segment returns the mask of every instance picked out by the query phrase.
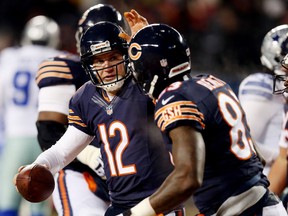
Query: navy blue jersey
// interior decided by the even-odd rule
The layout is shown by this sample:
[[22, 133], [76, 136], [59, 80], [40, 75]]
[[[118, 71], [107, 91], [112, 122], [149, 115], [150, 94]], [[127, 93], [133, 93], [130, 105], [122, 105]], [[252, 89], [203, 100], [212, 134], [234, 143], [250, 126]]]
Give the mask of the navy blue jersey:
[[[80, 58], [78, 55], [71, 54], [67, 53], [67, 55], [62, 55], [47, 59], [42, 62], [39, 67], [36, 78], [36, 83], [40, 89], [46, 87], [58, 85], [74, 85], [76, 89], [80, 88], [85, 82], [89, 80], [88, 76], [85, 72], [81, 65]], [[105, 181], [100, 178], [91, 168], [76, 159], [67, 165], [64, 169], [69, 169], [83, 173], [88, 172], [92, 176], [94, 180], [97, 185], [96, 189], [93, 191], [97, 196], [106, 201], [110, 201], [108, 193], [108, 189]]]
[[153, 122], [153, 116], [154, 106], [151, 100], [139, 90], [136, 84], [129, 78], [118, 93], [111, 102], [108, 101], [104, 91], [96, 87], [89, 81], [79, 89], [70, 102], [69, 120], [69, 124], [90, 135], [95, 135], [98, 142], [101, 146], [101, 151], [104, 164], [106, 177], [111, 199], [114, 205], [119, 205], [132, 207], [146, 197], [152, 194], [158, 188], [173, 169], [173, 165], [171, 164], [169, 154], [166, 150], [162, 140], [160, 131]]
[[216, 209], [229, 197], [240, 193], [257, 184], [268, 186], [268, 180], [262, 173], [263, 167], [255, 151], [244, 113], [240, 105], [238, 100], [230, 87], [224, 82], [210, 75], [199, 75], [187, 81], [174, 83], [164, 90], [157, 101], [155, 112], [155, 121], [157, 125], [163, 133], [165, 141], [171, 150], [171, 141], [168, 135], [169, 131], [179, 126], [186, 125], [191, 126], [201, 133], [205, 142], [205, 149], [206, 157], [203, 184], [194, 194], [194, 200], [196, 205], [201, 212], [205, 212], [208, 209]]
[[39, 67], [36, 78], [36, 82], [39, 88], [50, 86], [59, 85], [64, 85], [66, 84], [75, 85], [76, 89], [83, 85], [85, 82], [89, 80], [88, 76], [85, 72], [81, 65], [80, 57], [72, 54], [66, 54], [68, 55], [63, 55], [48, 59], [42, 62]]

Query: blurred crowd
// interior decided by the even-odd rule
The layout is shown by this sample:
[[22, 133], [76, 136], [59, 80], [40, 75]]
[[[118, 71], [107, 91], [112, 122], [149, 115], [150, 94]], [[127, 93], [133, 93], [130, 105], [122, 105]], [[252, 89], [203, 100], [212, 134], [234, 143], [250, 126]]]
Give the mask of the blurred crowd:
[[192, 60], [195, 71], [215, 73], [227, 81], [231, 81], [241, 79], [246, 75], [261, 69], [259, 60], [261, 43], [264, 36], [271, 28], [281, 24], [288, 23], [287, 1], [281, 0], [171, 0], [107, 0], [105, 1], [95, 0], [0, 0], [0, 50], [18, 42], [21, 35], [22, 28], [28, 19], [36, 15], [41, 14], [49, 16], [55, 19], [60, 24], [62, 32], [62, 49], [75, 52], [74, 42], [74, 34], [80, 14], [91, 6], [97, 3], [105, 3], [112, 4], [122, 13], [133, 8], [148, 19], [149, 23], [162, 22], [170, 25], [174, 27], [178, 30], [187, 38], [192, 50]]

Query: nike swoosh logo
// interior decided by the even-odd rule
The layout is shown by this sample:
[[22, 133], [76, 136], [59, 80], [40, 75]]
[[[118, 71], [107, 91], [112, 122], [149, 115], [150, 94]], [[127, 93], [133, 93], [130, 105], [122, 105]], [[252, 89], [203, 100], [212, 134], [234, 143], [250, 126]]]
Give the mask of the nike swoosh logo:
[[166, 105], [175, 95], [173, 95], [167, 98], [168, 99], [163, 99], [162, 101], [162, 105]]

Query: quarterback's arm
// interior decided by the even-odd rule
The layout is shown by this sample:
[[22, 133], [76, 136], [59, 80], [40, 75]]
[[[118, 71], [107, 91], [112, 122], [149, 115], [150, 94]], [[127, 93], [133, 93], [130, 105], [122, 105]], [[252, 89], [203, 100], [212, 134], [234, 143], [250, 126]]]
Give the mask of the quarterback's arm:
[[72, 126], [68, 126], [67, 130], [61, 138], [52, 147], [45, 151], [41, 153], [33, 163], [39, 164], [46, 165], [50, 171], [54, 174], [61, 170], [64, 167], [74, 160], [79, 153], [92, 141], [94, 137], [87, 134]]
[[152, 195], [142, 201], [130, 210], [130, 214], [134, 216], [151, 216], [172, 210], [177, 207], [190, 197], [194, 192], [198, 188], [201, 186], [203, 178], [205, 158], [205, 145], [201, 133], [188, 126], [180, 126], [170, 131], [169, 134], [173, 144], [172, 154], [175, 167], [173, 171], [166, 179], [157, 191]]

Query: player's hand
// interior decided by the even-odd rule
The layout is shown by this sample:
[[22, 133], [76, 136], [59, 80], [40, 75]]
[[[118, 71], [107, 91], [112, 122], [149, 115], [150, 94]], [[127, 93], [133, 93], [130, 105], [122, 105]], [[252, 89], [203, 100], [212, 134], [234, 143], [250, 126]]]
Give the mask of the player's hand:
[[104, 164], [102, 160], [100, 149], [92, 145], [88, 145], [82, 150], [80, 154], [77, 155], [77, 159], [82, 163], [88, 165], [91, 169], [95, 171], [95, 173], [99, 176], [104, 180], [106, 180], [106, 178], [104, 170]]
[[13, 183], [17, 191], [18, 192], [19, 192], [17, 187], [16, 184], [16, 180], [18, 175], [21, 171], [22, 170], [26, 167], [31, 165], [31, 166], [35, 164], [31, 164], [29, 165], [24, 165], [19, 167], [18, 169], [18, 173], [15, 174], [13, 178]]
[[[16, 187], [16, 180], [18, 175], [21, 171], [22, 170], [25, 168], [30, 166], [31, 167], [35, 166], [35, 163], [32, 163], [32, 164], [20, 166], [18, 169], [18, 173], [15, 174], [13, 178], [13, 183]], [[47, 165], [45, 164], [41, 164], [44, 166], [48, 169]], [[17, 190], [17, 187], [16, 188]]]
[[96, 159], [98, 163], [98, 166], [95, 167], [94, 170], [98, 176], [99, 176], [104, 180], [106, 180], [106, 177], [104, 169], [104, 165], [101, 155], [99, 155]]
[[[15, 174], [13, 178], [13, 183], [16, 187], [16, 181], [17, 177], [21, 170], [25, 168], [27, 165], [23, 165], [25, 166], [20, 166], [18, 169], [18, 173]], [[18, 192], [17, 186], [16, 189]]]
[[127, 33], [123, 32], [119, 34], [119, 37], [123, 38], [125, 40], [129, 43], [130, 42], [132, 37], [141, 29], [149, 24], [146, 18], [140, 15], [136, 10], [133, 9], [129, 12], [125, 12], [124, 15], [125, 18], [128, 23], [131, 30], [131, 35], [130, 37]]

